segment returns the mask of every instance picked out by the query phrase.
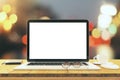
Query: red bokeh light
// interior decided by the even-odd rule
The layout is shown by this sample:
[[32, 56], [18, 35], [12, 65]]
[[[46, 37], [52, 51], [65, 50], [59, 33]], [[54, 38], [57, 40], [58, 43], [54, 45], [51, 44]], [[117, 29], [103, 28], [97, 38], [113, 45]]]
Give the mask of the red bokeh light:
[[25, 45], [27, 45], [27, 35], [24, 35], [22, 38], [22, 43]]
[[94, 24], [91, 22], [89, 22], [89, 31], [92, 31], [94, 27]]
[[102, 37], [98, 38], [95, 38], [91, 36], [89, 36], [89, 46], [95, 47], [96, 46], [102, 45], [103, 44], [110, 45], [111, 40], [106, 40], [106, 41], [101, 38]]

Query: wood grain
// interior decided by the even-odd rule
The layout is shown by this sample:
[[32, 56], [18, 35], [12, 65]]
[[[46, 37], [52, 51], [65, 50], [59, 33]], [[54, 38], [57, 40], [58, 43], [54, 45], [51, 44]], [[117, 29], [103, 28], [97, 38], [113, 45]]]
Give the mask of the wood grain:
[[5, 78], [7, 77], [3, 77], [1, 78], [0, 79], [1, 80], [120, 80], [120, 78], [116, 77], [58, 77], [60, 78], [56, 77], [23, 77], [25, 78], [21, 77], [17, 78], [19, 77], [9, 77]]
[[[111, 70], [103, 68], [99, 70], [68, 70], [70, 71], [64, 70], [14, 70], [15, 67], [19, 65], [7, 65], [1, 64], [5, 61], [7, 60], [2, 59], [4, 60], [0, 60], [0, 80], [9, 80], [7, 79], [12, 80], [120, 80], [120, 69], [116, 70]], [[120, 67], [120, 60], [116, 60], [118, 59], [115, 60], [111, 60], [109, 61], [119, 65]], [[24, 64], [25, 63], [27, 62], [26, 60], [22, 60]], [[93, 62], [93, 60], [90, 60], [90, 62]]]

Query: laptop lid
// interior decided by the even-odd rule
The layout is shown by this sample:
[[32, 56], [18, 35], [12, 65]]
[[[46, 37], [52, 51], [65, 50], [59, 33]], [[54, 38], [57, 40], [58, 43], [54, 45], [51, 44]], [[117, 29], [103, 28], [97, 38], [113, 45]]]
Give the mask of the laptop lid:
[[28, 39], [27, 44], [28, 42], [27, 49], [27, 60], [30, 61], [34, 61], [50, 62], [48, 61], [53, 62], [51, 61], [56, 62], [56, 61], [58, 62], [71, 61], [69, 62], [76, 61], [87, 61], [89, 60], [88, 49], [89, 51], [88, 40], [89, 36], [88, 25], [88, 21], [86, 20], [29, 20], [28, 22], [27, 33]]

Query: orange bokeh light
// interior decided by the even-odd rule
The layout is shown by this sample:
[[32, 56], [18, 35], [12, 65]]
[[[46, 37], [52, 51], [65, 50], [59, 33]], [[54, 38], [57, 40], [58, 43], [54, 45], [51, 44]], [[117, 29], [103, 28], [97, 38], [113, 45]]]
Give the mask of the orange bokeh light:
[[27, 35], [24, 35], [22, 38], [22, 43], [25, 45], [27, 45]]
[[110, 45], [111, 40], [106, 40], [106, 41], [101, 38], [102, 37], [98, 38], [94, 38], [93, 36], [89, 36], [89, 46], [93, 46], [92, 47], [98, 46], [103, 44]]

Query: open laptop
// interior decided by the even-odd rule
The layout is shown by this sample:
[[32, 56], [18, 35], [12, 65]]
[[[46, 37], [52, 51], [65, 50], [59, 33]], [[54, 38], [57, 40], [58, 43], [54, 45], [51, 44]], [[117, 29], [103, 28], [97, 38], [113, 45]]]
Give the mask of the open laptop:
[[[89, 60], [89, 56], [88, 52], [89, 48], [88, 37], [89, 39], [88, 21], [86, 20], [31, 20], [29, 21], [28, 22], [28, 26], [27, 33], [28, 39], [27, 54], [27, 60], [28, 62], [19, 66], [18, 66], [14, 69], [64, 69], [64, 66], [67, 66], [62, 64], [66, 63], [70, 63], [68, 69], [94, 69], [100, 69], [99, 67], [88, 62]], [[80, 66], [76, 68], [75, 68], [73, 64], [77, 62], [78, 63], [74, 65]]]

